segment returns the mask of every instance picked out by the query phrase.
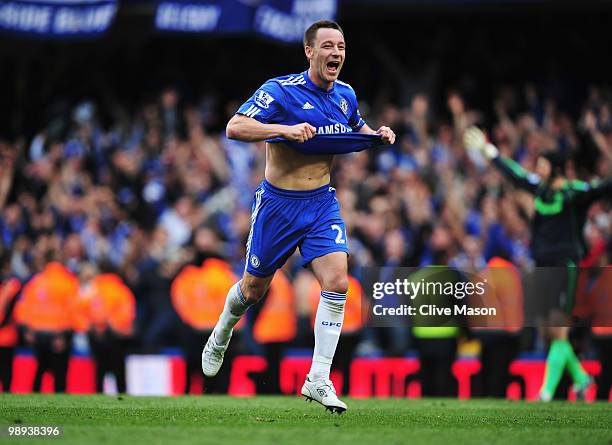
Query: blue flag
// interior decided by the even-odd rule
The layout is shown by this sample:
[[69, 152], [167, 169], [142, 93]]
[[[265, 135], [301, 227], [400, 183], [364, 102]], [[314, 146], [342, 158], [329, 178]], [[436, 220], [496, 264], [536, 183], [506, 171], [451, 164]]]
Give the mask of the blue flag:
[[239, 0], [160, 0], [157, 6], [155, 16], [156, 30], [167, 32], [206, 33], [235, 33], [250, 32], [252, 25], [254, 8], [247, 3]]
[[155, 25], [157, 30], [164, 32], [203, 33], [249, 33], [253, 32], [272, 39], [288, 43], [296, 43], [301, 42], [304, 31], [312, 22], [322, 19], [335, 19], [337, 7], [337, 0], [158, 0], [155, 16]]
[[0, 0], [0, 30], [32, 37], [60, 38], [81, 37], [93, 37], [103, 34], [111, 26], [117, 10], [117, 0]]
[[301, 42], [305, 31], [309, 25], [316, 21], [324, 19], [329, 20], [333, 20], [336, 14], [337, 4], [336, 0], [294, 0], [290, 1], [282, 0], [263, 0], [257, 8], [254, 21], [254, 28], [256, 32], [267, 37], [288, 43]]

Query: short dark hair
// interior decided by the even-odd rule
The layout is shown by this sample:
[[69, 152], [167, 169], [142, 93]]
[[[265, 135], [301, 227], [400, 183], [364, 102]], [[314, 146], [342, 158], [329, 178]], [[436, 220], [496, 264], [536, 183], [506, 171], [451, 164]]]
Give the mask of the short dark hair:
[[328, 20], [320, 20], [310, 25], [305, 31], [303, 40], [304, 46], [312, 46], [314, 42], [316, 35], [317, 31], [322, 28], [337, 29], [344, 37], [344, 32], [338, 23], [334, 21]]
[[565, 167], [567, 162], [567, 158], [564, 154], [557, 151], [552, 150], [548, 150], [538, 155], [545, 159], [550, 163], [551, 167], [551, 178], [560, 176], [564, 176], [565, 172]]

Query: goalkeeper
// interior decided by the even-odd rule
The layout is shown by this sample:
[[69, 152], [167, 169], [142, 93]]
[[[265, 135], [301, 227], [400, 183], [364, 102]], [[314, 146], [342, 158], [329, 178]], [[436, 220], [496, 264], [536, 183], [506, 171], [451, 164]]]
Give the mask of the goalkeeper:
[[[573, 309], [576, 279], [578, 272], [577, 265], [585, 255], [587, 250], [583, 235], [583, 229], [586, 222], [589, 206], [595, 201], [612, 193], [612, 178], [596, 185], [580, 181], [570, 181], [565, 177], [564, 166], [564, 158], [557, 152], [545, 152], [537, 158], [536, 173], [528, 172], [512, 159], [501, 156], [496, 146], [487, 142], [482, 130], [472, 126], [464, 133], [464, 144], [466, 148], [478, 150], [498, 168], [514, 185], [531, 193], [534, 197], [535, 214], [532, 223], [531, 250], [536, 266], [565, 267], [568, 275], [568, 286], [564, 308], [565, 313], [569, 315]], [[568, 339], [569, 327], [549, 328], [552, 340], [547, 359], [544, 381], [539, 394], [540, 400], [551, 401], [566, 366], [571, 375], [578, 398], [583, 398], [591, 380], [576, 356]]]

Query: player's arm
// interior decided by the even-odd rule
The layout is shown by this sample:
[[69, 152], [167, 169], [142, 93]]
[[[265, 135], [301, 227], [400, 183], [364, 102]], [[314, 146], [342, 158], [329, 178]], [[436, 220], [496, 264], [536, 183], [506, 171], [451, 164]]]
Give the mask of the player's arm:
[[534, 193], [540, 184], [540, 180], [538, 176], [533, 173], [529, 172], [512, 159], [501, 156], [496, 146], [486, 141], [484, 133], [476, 127], [469, 127], [464, 134], [464, 144], [467, 149], [477, 150], [487, 159], [491, 162], [516, 186], [532, 193]]
[[539, 176], [534, 173], [525, 170], [522, 166], [512, 159], [501, 156], [499, 155], [492, 159], [492, 163], [516, 186], [525, 190], [531, 193], [535, 193], [541, 182]]
[[307, 123], [302, 123], [295, 125], [284, 125], [287, 116], [286, 107], [286, 97], [284, 91], [277, 81], [269, 80], [260, 87], [238, 110], [228, 123], [226, 133], [228, 138], [252, 142], [281, 137], [296, 142], [303, 142], [315, 136], [316, 130], [313, 126]]
[[293, 141], [300, 142], [304, 142], [312, 138], [316, 133], [316, 128], [307, 123], [303, 123], [289, 126], [280, 124], [267, 123], [262, 123], [255, 119], [241, 114], [236, 114], [229, 121], [226, 128], [226, 134], [228, 138], [249, 142], [255, 142], [280, 137]]
[[362, 127], [359, 129], [359, 133], [368, 134], [376, 134], [376, 131], [374, 130], [365, 123], [364, 123]]
[[592, 187], [589, 191], [589, 198], [593, 200], [593, 201], [601, 199], [606, 198], [611, 201], [612, 197], [612, 177], [609, 177], [596, 184], [591, 183]]
[[575, 193], [576, 201], [588, 204], [589, 205], [597, 200], [604, 199], [612, 200], [612, 176], [601, 181], [594, 181], [590, 183], [578, 181], [574, 181], [571, 187]]

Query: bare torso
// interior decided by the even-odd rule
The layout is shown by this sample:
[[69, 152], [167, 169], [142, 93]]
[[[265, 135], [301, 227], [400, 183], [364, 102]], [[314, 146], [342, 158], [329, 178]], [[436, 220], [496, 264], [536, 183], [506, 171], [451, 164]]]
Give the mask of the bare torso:
[[273, 185], [280, 188], [288, 190], [308, 190], [317, 188], [330, 183], [330, 174], [334, 156], [332, 155], [304, 155], [282, 143], [266, 144], [266, 157], [265, 178]]

